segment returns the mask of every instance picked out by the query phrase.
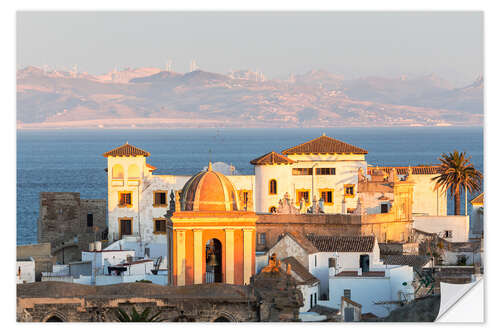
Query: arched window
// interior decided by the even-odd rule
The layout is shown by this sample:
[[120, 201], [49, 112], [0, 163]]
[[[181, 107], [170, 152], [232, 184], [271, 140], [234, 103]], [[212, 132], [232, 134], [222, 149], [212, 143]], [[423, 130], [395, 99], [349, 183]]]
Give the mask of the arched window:
[[117, 179], [123, 179], [124, 177], [124, 170], [122, 166], [118, 164], [117, 164], [113, 166], [112, 171], [112, 178]]
[[269, 193], [270, 195], [274, 195], [277, 194], [277, 181], [275, 179], [271, 179], [273, 180], [270, 180], [269, 185]]
[[128, 171], [128, 178], [131, 179], [136, 179], [140, 178], [140, 174], [138, 166], [134, 164], [133, 164], [129, 166]]
[[275, 206], [271, 206], [269, 209], [269, 212], [272, 213], [276, 213], [277, 212], [277, 208]]

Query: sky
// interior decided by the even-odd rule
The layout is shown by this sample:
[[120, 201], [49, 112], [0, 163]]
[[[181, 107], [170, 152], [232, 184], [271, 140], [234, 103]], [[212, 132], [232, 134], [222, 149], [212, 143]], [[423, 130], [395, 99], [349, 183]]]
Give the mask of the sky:
[[164, 67], [169, 58], [172, 62], [172, 70], [183, 73], [189, 71], [191, 60], [195, 60], [201, 70], [223, 73], [238, 69], [260, 70], [269, 78], [282, 78], [316, 69], [321, 69], [350, 78], [369, 76], [427, 75], [433, 73], [459, 85], [468, 83], [483, 73], [483, 14], [479, 12], [233, 12], [28, 12], [19, 11], [16, 18], [17, 68], [47, 65], [52, 68], [69, 69], [76, 65], [79, 71], [100, 74], [127, 67]]

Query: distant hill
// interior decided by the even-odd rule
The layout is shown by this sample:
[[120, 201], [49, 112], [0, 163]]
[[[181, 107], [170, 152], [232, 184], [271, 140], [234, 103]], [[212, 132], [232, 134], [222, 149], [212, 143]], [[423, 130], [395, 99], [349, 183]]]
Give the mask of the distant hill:
[[262, 73], [242, 70], [232, 72], [226, 75], [198, 70], [184, 74], [167, 71], [156, 68], [141, 68], [113, 71], [102, 75], [50, 70], [30, 66], [17, 71], [17, 96], [18, 128], [56, 127], [131, 127], [314, 127], [349, 126], [392, 126], [481, 125], [483, 120], [483, 77], [464, 87], [454, 87], [446, 81], [434, 75], [395, 78], [369, 77], [350, 80], [323, 70], [318, 70], [291, 76], [289, 80], [266, 80]]

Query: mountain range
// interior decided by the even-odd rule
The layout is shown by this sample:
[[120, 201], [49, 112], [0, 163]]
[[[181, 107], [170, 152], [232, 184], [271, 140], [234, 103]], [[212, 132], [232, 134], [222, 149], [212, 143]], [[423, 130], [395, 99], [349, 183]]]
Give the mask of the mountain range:
[[158, 127], [303, 127], [424, 126], [483, 125], [483, 92], [484, 84], [482, 76], [464, 87], [455, 87], [446, 80], [435, 75], [388, 77], [366, 77], [351, 79], [322, 70], [315, 70], [303, 74], [291, 75], [288, 80], [268, 79], [260, 72], [241, 70], [225, 74], [214, 73], [198, 70], [183, 74], [156, 68], [130, 68], [101, 75], [67, 71], [50, 70], [31, 66], [17, 70], [17, 128], [40, 128], [95, 127], [103, 128]]

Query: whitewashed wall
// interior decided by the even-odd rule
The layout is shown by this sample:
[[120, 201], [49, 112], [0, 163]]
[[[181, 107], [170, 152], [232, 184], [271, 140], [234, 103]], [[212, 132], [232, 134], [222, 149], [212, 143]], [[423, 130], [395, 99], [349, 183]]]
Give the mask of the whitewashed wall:
[[467, 242], [469, 238], [469, 216], [456, 215], [451, 215], [449, 216], [414, 216], [413, 228], [419, 230], [430, 233], [437, 233], [440, 237], [444, 237], [444, 233], [447, 229], [452, 231], [452, 238], [444, 238], [448, 241], [453, 242]]
[[[16, 264], [16, 277], [17, 275], [16, 283], [30, 283], [35, 282], [35, 263], [34, 259], [29, 261], [17, 261]], [[20, 268], [21, 273], [19, 277], [17, 274]]]

